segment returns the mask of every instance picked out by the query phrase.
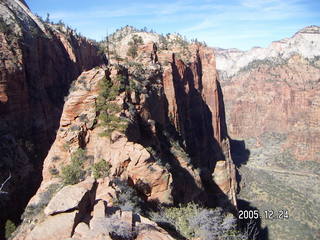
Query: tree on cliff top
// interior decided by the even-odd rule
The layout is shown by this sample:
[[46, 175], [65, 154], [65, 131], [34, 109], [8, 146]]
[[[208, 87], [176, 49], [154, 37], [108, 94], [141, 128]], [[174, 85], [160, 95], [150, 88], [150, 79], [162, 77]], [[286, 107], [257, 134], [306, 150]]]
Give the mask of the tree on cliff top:
[[127, 55], [133, 58], [135, 58], [137, 55], [138, 46], [142, 44], [143, 44], [143, 40], [142, 37], [135, 34], [135, 35], [132, 36], [132, 40], [127, 44], [131, 47], [128, 50]]

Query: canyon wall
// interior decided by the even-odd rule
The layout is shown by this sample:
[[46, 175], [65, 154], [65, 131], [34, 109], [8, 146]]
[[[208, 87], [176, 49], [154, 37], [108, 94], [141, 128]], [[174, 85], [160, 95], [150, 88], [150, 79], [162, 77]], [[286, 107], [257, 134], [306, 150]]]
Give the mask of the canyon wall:
[[[230, 150], [230, 143], [227, 132], [221, 87], [218, 81], [213, 50], [197, 43], [189, 44], [176, 34], [165, 40], [171, 43], [170, 47], [164, 47], [163, 38], [152, 33], [137, 33], [143, 40], [133, 49], [128, 48], [128, 41], [136, 41], [135, 32], [128, 33], [122, 40], [113, 41], [113, 53], [107, 52], [108, 59], [98, 53], [97, 44], [81, 36], [67, 26], [43, 21], [32, 13], [24, 1], [8, 0], [0, 2], [0, 51], [0, 183], [8, 180], [2, 189], [5, 193], [0, 195], [0, 226], [2, 235], [6, 219], [20, 225], [12, 239], [99, 239], [114, 236], [103, 225], [113, 217], [119, 219], [118, 228], [124, 223], [130, 226], [142, 224], [139, 234], [134, 238], [145, 239], [150, 235], [160, 239], [174, 239], [164, 229], [135, 211], [137, 198], [144, 211], [161, 206], [171, 206], [193, 202], [209, 207], [223, 206], [226, 216], [229, 211], [235, 213], [237, 208], [236, 193], [236, 174]], [[119, 209], [120, 201], [124, 201], [125, 206]]]
[[229, 134], [232, 139], [233, 159], [240, 168], [242, 191], [241, 189], [239, 197], [251, 203], [262, 211], [266, 209], [272, 209], [276, 211], [280, 209], [286, 209], [291, 213], [289, 221], [263, 221], [269, 228], [269, 239], [316, 239], [320, 219], [314, 213], [319, 211], [319, 191], [318, 187], [320, 165], [319, 144], [320, 128], [319, 115], [320, 49], [320, 37], [319, 26], [309, 26], [296, 33], [293, 37], [274, 42], [267, 48], [254, 48], [246, 52], [239, 51], [235, 49], [224, 50], [216, 48], [217, 64], [224, 96]]
[[53, 25], [40, 20], [30, 12], [24, 1], [7, 0], [0, 3], [0, 11], [1, 15], [0, 22], [0, 100], [0, 177], [2, 182], [11, 174], [12, 176], [3, 190], [9, 193], [1, 196], [1, 222], [8, 218], [17, 220], [28, 200], [34, 193], [41, 180], [42, 162], [55, 138], [55, 132], [58, 127], [65, 95], [67, 95], [70, 84], [82, 71], [103, 63], [102, 58], [97, 55], [97, 49], [93, 43], [75, 34], [72, 30], [60, 25]]
[[[151, 204], [173, 205], [192, 201], [208, 206], [223, 206], [226, 211], [234, 212], [237, 206], [236, 197], [236, 183], [235, 168], [231, 156], [225, 121], [223, 100], [215, 68], [215, 60], [212, 49], [197, 45], [189, 45], [191, 54], [189, 64], [175, 57], [179, 49], [157, 50], [157, 43], [146, 41], [137, 48], [137, 57], [125, 59], [125, 55], [119, 56], [115, 59], [111, 58], [108, 66], [84, 71], [73, 84], [69, 94], [64, 105], [56, 137], [44, 162], [42, 174], [43, 180], [40, 187], [29, 203], [23, 215], [23, 222], [13, 239], [63, 239], [68, 237], [74, 239], [98, 239], [102, 236], [109, 236], [102, 227], [106, 218], [119, 214], [120, 218], [131, 215], [129, 223], [137, 227], [137, 217], [144, 219], [130, 205], [130, 195], [126, 196], [128, 206], [113, 214], [107, 211], [119, 208], [119, 190], [118, 181], [122, 181], [137, 192], [146, 209]], [[70, 186], [61, 186], [66, 166], [72, 165], [78, 152], [86, 151], [82, 167], [84, 174], [78, 184]], [[145, 222], [155, 227], [151, 232], [150, 226], [145, 234], [137, 233], [136, 239], [144, 239], [148, 236], [157, 236], [161, 239], [171, 239], [170, 235], [146, 218]], [[110, 164], [108, 176], [93, 178], [92, 167], [102, 162]], [[103, 116], [104, 112], [108, 114], [117, 128], [108, 133], [111, 124]], [[58, 225], [60, 230], [53, 235], [53, 231]], [[52, 194], [53, 186], [57, 186], [56, 193]], [[65, 219], [62, 225], [59, 219]]]
[[195, 53], [194, 58], [194, 62], [187, 66], [183, 61], [175, 59], [175, 55], [172, 56], [171, 63], [171, 69], [164, 72], [164, 90], [167, 98], [169, 111], [168, 113], [174, 125], [181, 135], [185, 142], [187, 150], [191, 157], [194, 167], [208, 169], [214, 178], [215, 182], [223, 193], [229, 196], [233, 204], [236, 205], [235, 190], [236, 189], [235, 170], [231, 157], [229, 153], [230, 149], [225, 120], [223, 98], [219, 82], [217, 80], [217, 76], [215, 68], [215, 59], [212, 51], [204, 47], [199, 49], [192, 49]]

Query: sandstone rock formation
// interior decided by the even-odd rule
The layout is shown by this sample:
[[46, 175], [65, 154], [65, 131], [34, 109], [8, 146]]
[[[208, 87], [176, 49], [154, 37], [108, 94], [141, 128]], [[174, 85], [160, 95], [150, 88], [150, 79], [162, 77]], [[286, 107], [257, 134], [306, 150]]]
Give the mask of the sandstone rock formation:
[[35, 227], [31, 232], [26, 239], [27, 240], [31, 240], [52, 239], [62, 239], [70, 237], [72, 234], [74, 224], [77, 213], [77, 211], [76, 211], [69, 213], [65, 213], [53, 216], [48, 217], [45, 221], [36, 226]]
[[75, 209], [79, 206], [80, 206], [82, 201], [90, 202], [90, 199], [86, 199], [86, 198], [90, 198], [89, 196], [93, 194], [89, 192], [94, 191], [94, 181], [90, 180], [89, 180], [76, 185], [68, 185], [61, 189], [51, 200], [48, 205], [44, 210], [45, 215], [53, 215], [62, 212], [66, 212]]
[[[110, 50], [116, 57], [111, 56], [111, 62], [117, 63], [121, 59], [128, 59], [130, 65], [130, 61], [135, 61], [146, 65], [152, 63], [155, 68], [159, 63], [163, 69], [163, 75], [154, 77], [163, 79], [163, 87], [166, 101], [158, 105], [168, 109], [165, 117], [158, 119], [164, 112], [159, 112], [154, 114], [156, 122], [162, 123], [169, 120], [181, 135], [187, 151], [190, 155], [192, 160], [192, 165], [196, 168], [201, 168], [208, 169], [217, 181], [218, 185], [217, 189], [222, 190], [222, 195], [226, 194], [234, 205], [236, 205], [235, 198], [236, 181], [235, 178], [235, 169], [231, 158], [224, 112], [224, 106], [222, 93], [215, 68], [215, 58], [212, 49], [206, 47], [199, 44], [189, 44], [179, 35], [171, 34], [166, 36], [158, 35], [153, 33], [141, 32], [129, 27], [126, 27], [112, 35], [110, 39]], [[135, 59], [129, 59], [127, 55], [128, 47], [124, 48], [133, 38], [138, 36], [142, 38], [144, 44], [138, 47], [139, 51]], [[202, 177], [208, 175], [206, 171], [201, 173]], [[220, 167], [216, 167], [216, 163], [221, 160]], [[153, 46], [156, 42], [156, 48]], [[165, 120], [166, 116], [170, 118]], [[116, 39], [115, 43], [111, 42]]]
[[231, 138], [239, 141], [232, 141], [233, 158], [238, 165], [247, 164], [239, 169], [242, 176], [240, 197], [253, 203], [261, 211], [265, 209], [287, 209], [291, 215], [289, 221], [268, 221], [264, 223], [268, 226], [270, 239], [315, 239], [320, 219], [314, 215], [319, 211], [319, 181], [320, 157], [318, 148], [320, 132], [319, 111], [319, 97], [320, 64], [319, 60], [320, 50], [320, 32], [318, 26], [309, 26], [296, 33], [293, 37], [274, 42], [267, 48], [254, 48], [247, 52], [243, 52], [232, 49], [228, 50], [216, 49], [217, 67], [220, 74], [221, 83], [224, 94], [228, 132]]
[[[232, 161], [225, 120], [223, 99], [216, 72], [213, 51], [203, 46], [194, 44], [187, 46], [190, 53], [190, 63], [185, 63], [177, 58], [174, 52], [180, 49], [157, 50], [157, 43], [147, 42], [138, 46], [136, 57], [126, 60], [121, 55], [111, 60], [109, 65], [83, 72], [72, 84], [64, 105], [60, 120], [60, 125], [53, 143], [44, 162], [42, 174], [43, 180], [36, 194], [32, 197], [24, 214], [24, 220], [13, 239], [41, 239], [40, 235], [47, 236], [44, 228], [61, 218], [69, 218], [64, 232], [59, 235], [61, 239], [116, 239], [120, 230], [136, 239], [173, 239], [164, 229], [135, 211], [135, 203], [131, 203], [130, 194], [134, 192], [146, 207], [160, 204], [169, 205], [194, 201], [209, 206], [220, 205], [234, 210], [237, 206], [235, 194], [236, 188], [235, 167]], [[66, 167], [81, 164], [76, 185], [60, 187], [62, 183], [66, 184], [64, 177]], [[109, 163], [108, 176], [94, 175], [95, 168], [102, 162]], [[111, 119], [111, 123], [118, 127], [107, 134], [109, 119], [103, 116], [104, 112]], [[120, 127], [125, 121], [128, 125], [124, 130]], [[91, 177], [95, 177], [96, 181], [92, 182]]]
[[3, 197], [0, 209], [1, 213], [0, 220], [2, 226], [4, 220], [8, 218], [17, 220], [28, 200], [34, 193], [41, 180], [42, 163], [55, 137], [55, 131], [59, 125], [59, 121], [64, 100], [63, 99], [67, 94], [71, 81], [79, 75], [82, 71], [103, 63], [102, 59], [97, 55], [97, 47], [91, 42], [77, 35], [71, 30], [59, 25], [51, 25], [42, 21], [32, 14], [24, 1], [12, 0], [6, 0], [0, 2], [0, 107], [0, 181], [7, 177], [11, 171], [12, 178], [6, 187], [9, 193]]
[[[29, 226], [22, 225], [19, 233], [14, 239], [42, 240], [47, 239], [81, 239], [86, 240], [101, 239], [112, 239], [109, 234], [122, 237], [128, 237], [131, 235], [137, 239], [150, 239], [169, 240], [173, 239], [165, 230], [161, 228], [155, 223], [135, 213], [128, 211], [123, 211], [109, 205], [107, 201], [101, 199], [97, 199], [93, 202], [89, 199], [95, 199], [95, 192], [87, 192], [88, 196], [87, 200], [83, 202], [73, 203], [71, 208], [60, 207], [58, 211], [42, 220], [30, 229]], [[65, 200], [67, 204], [71, 202], [65, 199], [71, 196], [66, 195], [66, 188], [81, 189], [85, 184], [93, 186], [90, 180], [72, 186], [68, 186], [60, 190], [49, 203], [48, 207], [54, 205], [61, 205]], [[83, 208], [84, 205], [91, 206], [87, 208]]]
[[[228, 144], [227, 131], [225, 123], [224, 108], [221, 90], [214, 67], [215, 65], [214, 54], [206, 48], [196, 49], [195, 60], [190, 66], [185, 65], [181, 60], [176, 60], [173, 54], [171, 62], [172, 68], [164, 72], [164, 90], [168, 100], [169, 116], [171, 116], [173, 123], [181, 134], [186, 144], [188, 151], [193, 158], [193, 163], [195, 167], [213, 169], [215, 181], [219, 188], [232, 199], [233, 204], [236, 205], [236, 202], [234, 189], [236, 188], [235, 171], [229, 152], [230, 148]], [[220, 175], [224, 175], [224, 181], [218, 181]], [[219, 162], [225, 163], [222, 168], [218, 168]]]

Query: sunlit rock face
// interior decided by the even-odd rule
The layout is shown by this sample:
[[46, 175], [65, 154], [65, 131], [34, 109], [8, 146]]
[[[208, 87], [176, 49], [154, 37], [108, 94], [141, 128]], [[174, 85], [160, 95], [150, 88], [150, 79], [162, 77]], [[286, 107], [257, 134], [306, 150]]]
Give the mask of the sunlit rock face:
[[320, 129], [319, 115], [320, 71], [320, 32], [318, 26], [309, 26], [296, 33], [293, 37], [274, 42], [267, 48], [254, 48], [246, 52], [239, 51], [235, 49], [228, 50], [216, 49], [217, 66], [224, 96], [228, 132], [231, 138], [244, 141], [235, 144], [234, 160], [241, 164], [249, 158], [246, 165], [240, 168], [243, 181], [239, 184], [244, 186], [239, 195], [246, 200], [252, 200], [261, 210], [270, 208], [277, 209], [286, 208], [292, 213], [290, 221], [278, 221], [268, 222], [270, 239], [314, 239], [319, 219], [313, 214], [319, 210], [319, 191], [317, 187], [319, 180], [318, 174], [320, 167], [319, 143]]
[[[109, 239], [115, 236], [104, 228], [113, 219], [141, 230], [134, 238], [145, 239], [151, 236], [155, 239], [174, 239], [154, 222], [134, 212], [117, 209], [121, 190], [117, 181], [127, 184], [127, 190], [135, 192], [145, 208], [159, 204], [170, 205], [193, 201], [206, 206], [224, 206], [226, 211], [233, 211], [237, 208], [236, 195], [236, 177], [225, 120], [224, 104], [215, 64], [214, 51], [199, 43], [190, 44], [178, 35], [162, 36], [152, 33], [137, 32], [128, 27], [123, 37], [119, 31], [111, 39], [114, 45], [108, 47], [113, 53], [108, 52], [104, 57], [98, 53], [97, 44], [81, 36], [63, 24], [51, 24], [40, 19], [32, 13], [24, 1], [8, 0], [0, 2], [0, 46], [1, 50], [0, 75], [0, 162], [1, 182], [11, 174], [11, 179], [5, 187], [8, 192], [1, 204], [1, 227], [8, 218], [18, 223], [21, 214], [22, 223], [12, 239]], [[76, 154], [85, 154], [81, 167], [83, 174], [76, 182], [67, 182], [64, 178], [65, 167], [73, 163]], [[104, 81], [118, 88], [113, 99], [105, 101], [104, 110], [98, 108]], [[126, 122], [125, 129], [113, 129], [108, 137], [103, 135], [106, 131], [106, 118], [101, 117], [103, 111], [107, 115], [114, 111], [111, 122]], [[101, 162], [109, 165], [108, 176], [97, 176], [97, 168]], [[129, 47], [135, 34], [142, 39], [135, 51]]]
[[[235, 194], [236, 185], [235, 167], [231, 158], [229, 141], [225, 121], [223, 98], [215, 67], [215, 60], [212, 49], [195, 45], [188, 46], [190, 53], [190, 61], [185, 63], [177, 57], [173, 50], [159, 51], [154, 42], [146, 42], [138, 47], [137, 57], [120, 62], [119, 57], [109, 65], [85, 71], [74, 81], [64, 105], [60, 120], [60, 125], [54, 141], [44, 162], [42, 174], [43, 180], [37, 192], [30, 201], [24, 215], [24, 221], [14, 239], [40, 239], [46, 228], [64, 218], [75, 225], [72, 231], [67, 223], [59, 233], [63, 238], [67, 235], [75, 239], [100, 239], [100, 234], [108, 238], [109, 232], [102, 226], [115, 217], [125, 217], [131, 225], [147, 224], [153, 226], [145, 229], [137, 235], [137, 239], [143, 239], [147, 236], [153, 236], [157, 239], [172, 239], [167, 233], [153, 222], [131, 212], [118, 211], [114, 214], [104, 215], [104, 210], [117, 208], [119, 189], [113, 182], [120, 180], [127, 183], [128, 187], [137, 191], [146, 206], [159, 203], [167, 205], [193, 201], [209, 206], [221, 205], [233, 209], [237, 206]], [[111, 101], [119, 110], [116, 116], [129, 120], [128, 128], [124, 131], [114, 131], [108, 136], [101, 135], [105, 128], [100, 117], [101, 111], [97, 110], [97, 103], [101, 94], [102, 81], [109, 81], [115, 86], [122, 84], [117, 96]], [[28, 216], [28, 209], [33, 206], [39, 206], [52, 187], [61, 184], [62, 178], [52, 173], [61, 173], [65, 167], [72, 163], [75, 151], [85, 149], [87, 161], [82, 166], [88, 171], [80, 183], [62, 188], [46, 204], [43, 215]], [[92, 177], [91, 167], [102, 160], [110, 164], [109, 177], [99, 177], [89, 188], [85, 187]], [[102, 203], [96, 207], [97, 201]]]

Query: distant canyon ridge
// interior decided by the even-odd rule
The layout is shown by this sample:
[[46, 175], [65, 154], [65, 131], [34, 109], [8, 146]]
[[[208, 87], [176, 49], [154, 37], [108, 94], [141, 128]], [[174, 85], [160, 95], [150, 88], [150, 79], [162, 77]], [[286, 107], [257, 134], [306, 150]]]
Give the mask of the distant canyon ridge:
[[198, 240], [196, 232], [186, 233], [177, 227], [178, 221], [172, 221], [175, 231], [158, 223], [164, 220], [136, 211], [139, 205], [145, 211], [160, 204], [171, 206], [193, 202], [209, 207], [223, 206], [224, 212], [217, 219], [219, 226], [233, 226], [236, 210], [258, 209], [261, 213], [265, 210], [288, 210], [289, 219], [277, 220], [262, 220], [263, 233], [260, 237], [266, 240], [310, 240], [318, 238], [320, 222], [320, 149], [320, 27], [314, 26], [306, 27], [289, 38], [274, 42], [267, 48], [254, 48], [248, 51], [213, 48], [196, 41], [188, 42], [179, 34], [164, 35], [138, 30], [129, 26], [123, 27], [101, 42], [89, 40], [66, 25], [47, 22], [34, 15], [23, 0], [7, 0], [0, 3], [0, 183], [12, 176], [3, 189], [9, 192], [0, 201], [0, 226], [4, 226], [8, 219], [21, 225], [13, 235], [14, 240], [87, 239], [119, 239], [119, 226], [127, 226], [125, 233], [133, 239], [144, 240], [149, 238], [162, 240], [185, 239]]
[[241, 177], [240, 185], [241, 189], [239, 197], [249, 201], [259, 209], [288, 209], [290, 216], [290, 221], [265, 221], [269, 229], [269, 239], [315, 239], [319, 231], [320, 218], [315, 213], [320, 211], [320, 191], [318, 187], [320, 182], [320, 93], [320, 28], [316, 26], [309, 26], [299, 31], [292, 37], [273, 42], [266, 48], [254, 48], [248, 51], [240, 51], [236, 49], [214, 49], [217, 60], [217, 68], [223, 92], [228, 130], [230, 137], [237, 140], [232, 147], [234, 160], [238, 166]]

